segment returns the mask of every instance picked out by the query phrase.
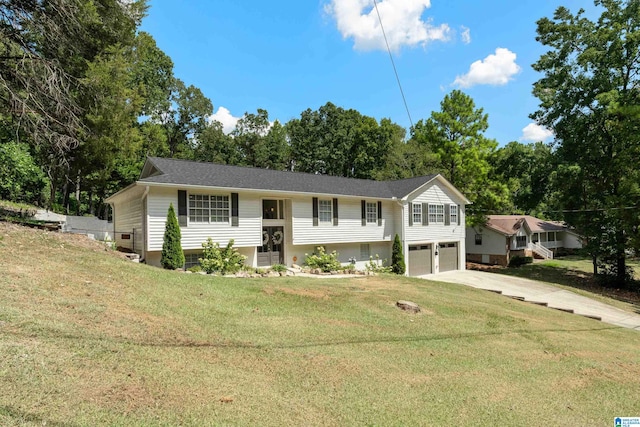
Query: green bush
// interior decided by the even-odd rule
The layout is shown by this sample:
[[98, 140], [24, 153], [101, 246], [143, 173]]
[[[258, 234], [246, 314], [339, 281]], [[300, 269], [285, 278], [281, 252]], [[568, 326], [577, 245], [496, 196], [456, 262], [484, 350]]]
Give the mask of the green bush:
[[406, 268], [405, 262], [403, 254], [402, 245], [398, 234], [396, 234], [394, 240], [392, 251], [392, 256], [391, 271], [396, 274], [403, 275], [405, 274]]
[[161, 265], [166, 269], [175, 269], [182, 268], [185, 263], [185, 259], [183, 251], [181, 247], [181, 233], [177, 218], [172, 204], [170, 204], [167, 217], [163, 242], [163, 246], [161, 258]]
[[0, 143], [0, 199], [4, 199], [16, 202], [23, 202], [43, 205], [46, 198], [45, 189], [49, 182], [41, 168], [36, 163], [29, 151], [29, 147], [24, 143], [8, 142]]
[[369, 262], [365, 266], [366, 270], [370, 272], [379, 273], [388, 273], [393, 271], [391, 266], [387, 266], [383, 265], [387, 262], [386, 258], [384, 261], [380, 261], [380, 258], [378, 254], [376, 254], [375, 259], [371, 255]]
[[342, 266], [338, 259], [338, 254], [335, 250], [329, 254], [326, 253], [323, 246], [318, 247], [316, 252], [310, 255], [306, 254], [305, 265], [313, 269], [319, 269], [325, 272], [335, 271], [340, 270]]
[[531, 264], [533, 261], [533, 257], [527, 256], [515, 256], [511, 258], [509, 263], [509, 267], [519, 267], [526, 264]]
[[285, 265], [281, 264], [276, 264], [272, 266], [271, 265], [271, 270], [275, 272], [282, 273], [287, 271], [287, 267]]
[[233, 248], [234, 240], [231, 238], [226, 247], [221, 248], [219, 243], [213, 241], [210, 237], [202, 245], [204, 249], [203, 254], [203, 258], [199, 259], [201, 267], [209, 274], [214, 273], [218, 273], [223, 275], [236, 273], [243, 268], [246, 257], [238, 252], [237, 249]]

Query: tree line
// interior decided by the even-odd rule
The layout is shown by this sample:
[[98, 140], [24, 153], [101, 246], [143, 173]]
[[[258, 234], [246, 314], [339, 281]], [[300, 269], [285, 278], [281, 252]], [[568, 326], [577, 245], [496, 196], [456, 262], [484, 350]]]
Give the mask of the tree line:
[[468, 222], [481, 225], [487, 214], [525, 213], [548, 219], [565, 220], [587, 239], [587, 248], [596, 270], [610, 272], [619, 284], [630, 279], [625, 260], [630, 249], [640, 248], [640, 131], [640, 54], [640, 2], [617, 0], [595, 0], [602, 14], [594, 22], [561, 6], [552, 17], [538, 20], [537, 40], [549, 50], [532, 66], [543, 76], [532, 87], [541, 104], [531, 118], [555, 132], [553, 144], [510, 142], [502, 146], [486, 136], [489, 116], [466, 94], [457, 89], [444, 96], [439, 109], [407, 130], [387, 118], [379, 120], [328, 102], [314, 110], [309, 108], [287, 122], [271, 121], [265, 109], [245, 113], [230, 134], [224, 133], [222, 124], [211, 120], [213, 105], [197, 86], [188, 85], [174, 75], [173, 62], [139, 26], [148, 6], [145, 0], [0, 0], [0, 198], [32, 203], [66, 213], [109, 215], [104, 199], [137, 179], [146, 156], [170, 157], [368, 179], [399, 179], [440, 172], [474, 203], [468, 207]]

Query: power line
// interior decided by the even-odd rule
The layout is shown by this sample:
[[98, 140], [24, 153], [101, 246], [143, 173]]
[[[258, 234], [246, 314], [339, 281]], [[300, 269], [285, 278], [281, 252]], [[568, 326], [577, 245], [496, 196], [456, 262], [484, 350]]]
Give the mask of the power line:
[[394, 61], [383, 25], [380, 14], [378, 9], [377, 0], [374, 0], [374, 4], [381, 28], [387, 49], [397, 81], [401, 94], [408, 117], [410, 122], [411, 127], [413, 127], [413, 123], [406, 99]]

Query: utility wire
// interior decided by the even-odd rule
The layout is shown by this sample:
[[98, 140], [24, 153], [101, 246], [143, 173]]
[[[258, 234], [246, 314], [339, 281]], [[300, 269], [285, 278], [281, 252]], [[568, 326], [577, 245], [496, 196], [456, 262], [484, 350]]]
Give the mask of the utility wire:
[[407, 103], [406, 99], [394, 61], [383, 25], [380, 14], [378, 9], [377, 0], [374, 0], [374, 4], [379, 21], [387, 49], [397, 81], [401, 94], [404, 104], [410, 123], [411, 127], [413, 127], [413, 123], [412, 119]]

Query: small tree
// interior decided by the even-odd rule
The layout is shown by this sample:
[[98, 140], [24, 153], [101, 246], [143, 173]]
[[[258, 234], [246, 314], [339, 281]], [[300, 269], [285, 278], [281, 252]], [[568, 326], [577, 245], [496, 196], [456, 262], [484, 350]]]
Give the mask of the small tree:
[[405, 273], [406, 269], [402, 248], [402, 245], [398, 234], [396, 234], [394, 240], [392, 251], [392, 263], [391, 267], [393, 273], [402, 275]]
[[181, 244], [181, 233], [177, 218], [172, 204], [170, 204], [167, 217], [163, 242], [163, 246], [161, 258], [161, 264], [166, 269], [173, 269], [182, 268], [185, 263], [185, 259]]

